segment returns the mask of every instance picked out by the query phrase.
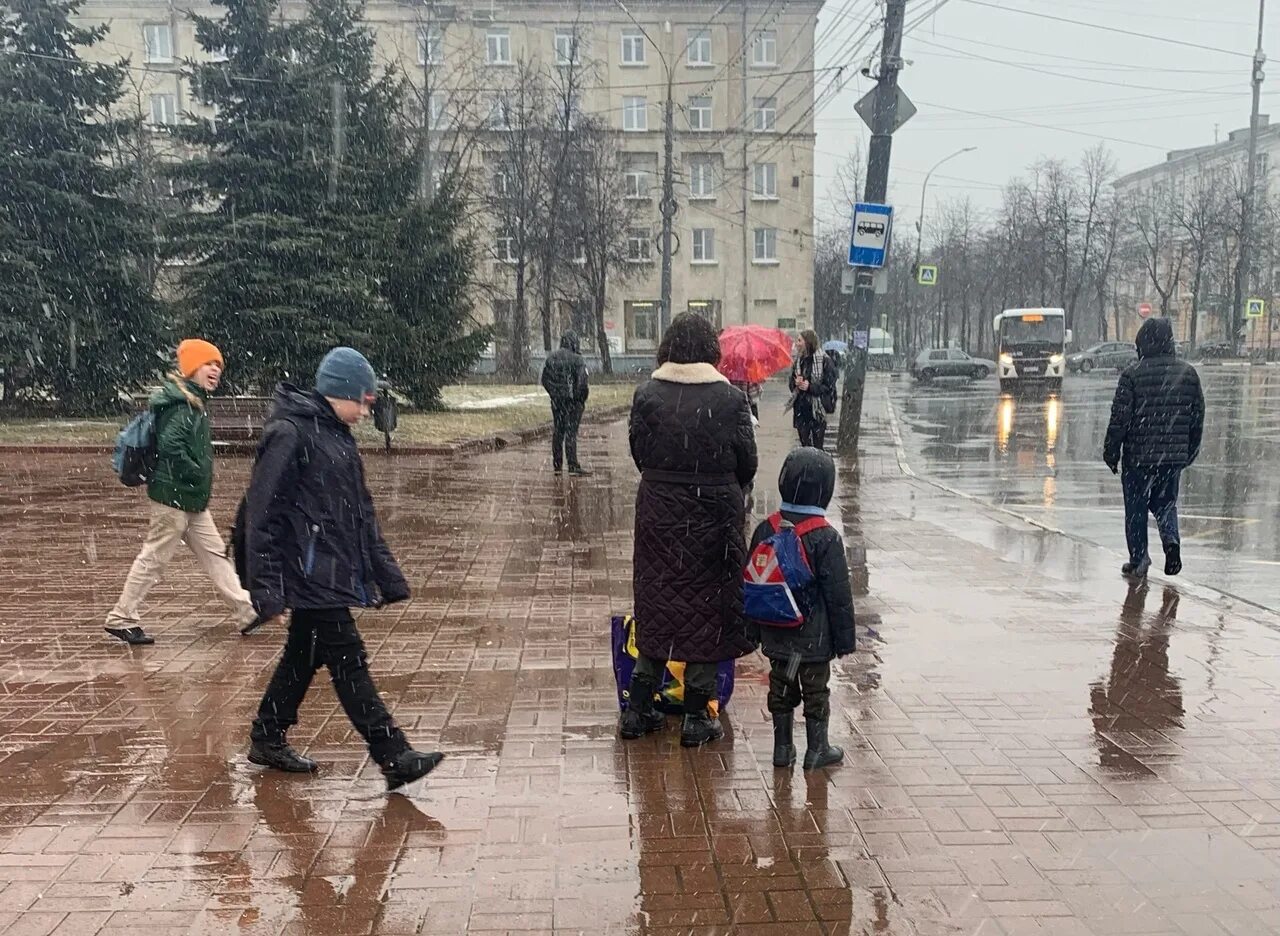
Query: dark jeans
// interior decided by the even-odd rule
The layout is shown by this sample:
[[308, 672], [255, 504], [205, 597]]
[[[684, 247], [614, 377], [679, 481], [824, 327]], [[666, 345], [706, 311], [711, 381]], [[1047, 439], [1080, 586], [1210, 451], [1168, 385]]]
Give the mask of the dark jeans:
[[[694, 708], [700, 711], [706, 702], [715, 697], [718, 664], [713, 662], [686, 663], [684, 678], [686, 711], [691, 710], [688, 703], [695, 698], [700, 700]], [[633, 670], [632, 681], [639, 677], [660, 686], [663, 679], [666, 661], [651, 658], [640, 653]]]
[[830, 715], [830, 662], [801, 663], [797, 666], [793, 677], [788, 678], [788, 669], [792, 665], [789, 660], [771, 660], [767, 706], [771, 714], [788, 714], [804, 701], [804, 718], [819, 721], [828, 720]]
[[367, 743], [374, 761], [384, 765], [410, 746], [380, 698], [369, 672], [364, 644], [349, 610], [345, 608], [294, 610], [283, 654], [264, 694], [251, 733], [253, 740], [283, 744], [288, 729], [297, 723], [299, 707], [318, 668], [327, 666], [337, 695], [348, 717]]
[[1122, 469], [1122, 486], [1124, 495], [1126, 539], [1131, 562], [1143, 563], [1149, 558], [1148, 545], [1148, 513], [1155, 517], [1162, 544], [1167, 547], [1180, 544], [1177, 509], [1181, 470], [1176, 468], [1141, 468], [1126, 466]]
[[812, 447], [822, 450], [824, 446], [826, 427], [825, 423], [801, 423], [798, 428], [800, 444], [805, 447]]
[[562, 453], [571, 470], [579, 467], [577, 448], [579, 426], [584, 410], [584, 404], [580, 402], [553, 400], [552, 405], [553, 426], [552, 443], [553, 466], [557, 471], [563, 468]]

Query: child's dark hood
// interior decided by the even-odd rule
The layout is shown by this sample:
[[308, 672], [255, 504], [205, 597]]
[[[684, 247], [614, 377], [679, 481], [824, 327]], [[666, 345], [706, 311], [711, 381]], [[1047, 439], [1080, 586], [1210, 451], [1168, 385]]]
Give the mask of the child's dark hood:
[[576, 353], [580, 353], [580, 342], [578, 337], [574, 331], [567, 331], [561, 336], [560, 348]]
[[809, 447], [800, 447], [790, 452], [785, 461], [779, 477], [779, 490], [783, 503], [803, 506], [827, 508], [834, 494], [835, 480], [835, 467], [833, 459], [823, 451]]
[[289, 417], [295, 420], [308, 419], [320, 422], [329, 422], [348, 431], [349, 427], [340, 420], [327, 400], [316, 391], [303, 390], [287, 382], [281, 382], [276, 388], [271, 410], [271, 417]]
[[1135, 343], [1139, 358], [1144, 358], [1175, 355], [1176, 351], [1172, 326], [1168, 319], [1162, 318], [1153, 318], [1147, 320], [1141, 327], [1136, 337]]

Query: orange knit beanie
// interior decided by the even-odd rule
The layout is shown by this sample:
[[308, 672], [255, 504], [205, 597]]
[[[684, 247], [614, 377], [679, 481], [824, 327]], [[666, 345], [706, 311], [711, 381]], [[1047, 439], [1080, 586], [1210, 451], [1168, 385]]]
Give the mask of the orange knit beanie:
[[215, 362], [225, 367], [221, 353], [217, 347], [211, 343], [202, 339], [185, 339], [177, 346], [177, 358], [179, 371], [183, 377], [191, 378], [199, 368], [209, 363]]

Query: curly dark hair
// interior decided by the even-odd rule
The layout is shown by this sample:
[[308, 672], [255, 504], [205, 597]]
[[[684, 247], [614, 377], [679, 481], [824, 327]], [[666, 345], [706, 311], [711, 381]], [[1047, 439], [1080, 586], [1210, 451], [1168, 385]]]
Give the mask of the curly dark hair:
[[657, 362], [659, 366], [668, 362], [677, 364], [706, 363], [714, 365], [720, 361], [721, 353], [717, 332], [712, 325], [696, 313], [684, 312], [675, 317], [668, 328], [658, 349]]

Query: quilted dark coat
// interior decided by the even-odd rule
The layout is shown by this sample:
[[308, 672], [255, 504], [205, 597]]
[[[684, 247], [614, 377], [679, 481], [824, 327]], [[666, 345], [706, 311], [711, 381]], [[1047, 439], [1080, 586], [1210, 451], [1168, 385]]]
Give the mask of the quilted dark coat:
[[1111, 465], [1117, 465], [1123, 456], [1124, 465], [1139, 468], [1167, 467], [1180, 469], [1189, 466], [1198, 455], [1201, 443], [1205, 409], [1203, 393], [1197, 371], [1192, 365], [1177, 358], [1171, 325], [1167, 319], [1150, 319], [1140, 328], [1136, 341], [1139, 358], [1121, 374], [1113, 402], [1110, 422], [1104, 444], [1104, 460]]
[[753, 650], [745, 635], [742, 596], [742, 571], [746, 562], [744, 486], [753, 481], [757, 468], [757, 451], [747, 399], [708, 364], [665, 364], [654, 372], [653, 379], [636, 389], [629, 425], [631, 456], [643, 476], [637, 493], [633, 577], [638, 650], [650, 658], [691, 662], [717, 662], [739, 657]]

